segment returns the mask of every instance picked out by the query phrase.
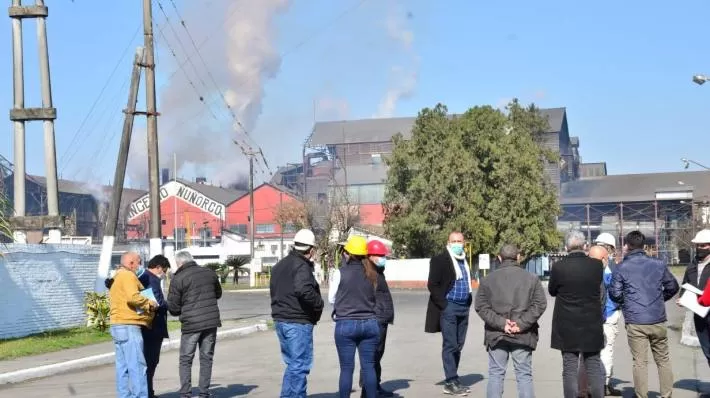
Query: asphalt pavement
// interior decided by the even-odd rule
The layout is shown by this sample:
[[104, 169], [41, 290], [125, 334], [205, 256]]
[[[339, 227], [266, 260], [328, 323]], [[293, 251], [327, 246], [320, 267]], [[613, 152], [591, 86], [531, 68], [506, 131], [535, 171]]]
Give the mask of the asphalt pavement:
[[[442, 396], [441, 336], [423, 333], [424, 314], [427, 300], [426, 291], [396, 291], [394, 295], [396, 310], [395, 325], [390, 329], [383, 364], [383, 386], [404, 397], [429, 397]], [[233, 340], [218, 342], [215, 357], [212, 392], [218, 397], [278, 397], [283, 369], [277, 340], [272, 330]], [[113, 366], [104, 366], [20, 384], [0, 389], [0, 396], [45, 397], [115, 397], [114, 372]], [[708, 384], [698, 382], [698, 375], [703, 382], [708, 380], [708, 367], [699, 350], [679, 345], [683, 313], [673, 304], [669, 304], [669, 331], [671, 339], [671, 353], [676, 382], [674, 398], [698, 397], [698, 388], [708, 388]], [[309, 379], [309, 397], [337, 397], [339, 369], [333, 336], [334, 324], [326, 314], [323, 320], [315, 329], [315, 363]], [[548, 308], [541, 321], [541, 335], [538, 349], [533, 356], [535, 390], [538, 397], [562, 397], [561, 355], [550, 347], [550, 326], [554, 300], [548, 299]], [[460, 374], [464, 382], [472, 385], [471, 397], [485, 396], [487, 368], [487, 355], [483, 346], [483, 325], [477, 315], [472, 311], [467, 340], [461, 363]], [[222, 304], [223, 313], [239, 317], [252, 317], [259, 319], [268, 314], [268, 293], [264, 292], [227, 293]], [[155, 379], [156, 391], [161, 397], [178, 398], [178, 352], [172, 351], [163, 354]], [[634, 396], [631, 388], [632, 362], [623, 328], [616, 342], [615, 377], [618, 388], [623, 390], [626, 397]], [[504, 397], [517, 397], [514, 375], [509, 366]], [[651, 391], [658, 391], [657, 373], [653, 361], [649, 357], [649, 380]], [[193, 382], [197, 381], [197, 359], [193, 369]]]

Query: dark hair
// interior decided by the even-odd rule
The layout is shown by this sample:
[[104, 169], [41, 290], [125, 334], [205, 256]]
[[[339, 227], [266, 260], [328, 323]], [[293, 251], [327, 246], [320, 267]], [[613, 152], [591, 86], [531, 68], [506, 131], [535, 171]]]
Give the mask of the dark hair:
[[639, 231], [632, 231], [626, 235], [625, 239], [625, 243], [630, 250], [640, 249], [644, 249], [645, 236]]
[[152, 258], [148, 261], [147, 268], [150, 269], [161, 268], [164, 270], [170, 268], [170, 264], [168, 258], [162, 255], [157, 255]]
[[349, 254], [350, 258], [357, 261], [361, 261], [363, 265], [364, 269], [364, 273], [367, 280], [374, 286], [372, 287], [376, 287], [378, 274], [377, 272], [376, 265], [365, 256], [355, 255]]
[[500, 256], [502, 260], [517, 260], [518, 254], [519, 254], [519, 250], [517, 246], [513, 244], [506, 244], [504, 245], [503, 245], [499, 253]]
[[111, 286], [113, 285], [114, 279], [112, 278], [107, 278], [106, 280], [105, 278], [104, 284], [107, 289], [110, 290]]

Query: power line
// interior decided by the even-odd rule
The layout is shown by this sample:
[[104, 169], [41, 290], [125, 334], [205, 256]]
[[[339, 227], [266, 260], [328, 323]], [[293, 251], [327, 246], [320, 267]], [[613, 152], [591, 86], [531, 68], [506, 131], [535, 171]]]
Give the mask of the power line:
[[79, 127], [73, 136], [68, 147], [65, 150], [59, 160], [65, 160], [67, 153], [75, 144], [81, 131], [101, 99], [105, 91], [119, 67], [122, 63], [129, 49], [134, 41], [140, 30], [140, 24], [139, 24], [128, 44], [124, 49], [122, 54], [119, 58], [101, 90], [91, 106], [90, 107], [89, 111], [81, 122]]

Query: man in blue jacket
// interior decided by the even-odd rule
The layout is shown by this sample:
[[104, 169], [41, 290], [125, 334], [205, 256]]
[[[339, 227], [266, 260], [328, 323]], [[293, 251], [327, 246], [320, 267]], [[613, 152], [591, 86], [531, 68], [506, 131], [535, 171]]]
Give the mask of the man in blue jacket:
[[636, 397], [648, 397], [648, 383], [647, 362], [649, 343], [658, 369], [661, 398], [671, 398], [674, 380], [668, 345], [665, 303], [679, 292], [679, 284], [663, 261], [647, 256], [644, 250], [645, 235], [638, 231], [633, 231], [626, 235], [625, 242], [626, 255], [613, 273], [609, 294], [612, 300], [620, 304], [625, 321], [628, 340], [633, 359], [633, 378]]
[[146, 374], [148, 385], [149, 398], [155, 397], [153, 386], [153, 379], [159, 360], [163, 339], [168, 337], [167, 318], [168, 306], [163, 294], [161, 282], [170, 266], [169, 260], [164, 255], [155, 255], [148, 263], [147, 270], [144, 270], [139, 277], [140, 281], [146, 289], [150, 287], [158, 303], [158, 308], [154, 317], [150, 328], [142, 328], [142, 332], [144, 344], [144, 355], [147, 366], [147, 370]]

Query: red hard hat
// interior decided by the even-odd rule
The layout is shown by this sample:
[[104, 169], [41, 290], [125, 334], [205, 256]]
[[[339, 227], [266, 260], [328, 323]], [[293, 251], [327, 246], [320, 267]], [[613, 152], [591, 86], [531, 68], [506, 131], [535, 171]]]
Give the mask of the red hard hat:
[[387, 255], [388, 251], [386, 246], [380, 241], [376, 240], [373, 240], [367, 243], [367, 251], [368, 255], [372, 255], [383, 256]]

